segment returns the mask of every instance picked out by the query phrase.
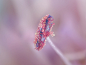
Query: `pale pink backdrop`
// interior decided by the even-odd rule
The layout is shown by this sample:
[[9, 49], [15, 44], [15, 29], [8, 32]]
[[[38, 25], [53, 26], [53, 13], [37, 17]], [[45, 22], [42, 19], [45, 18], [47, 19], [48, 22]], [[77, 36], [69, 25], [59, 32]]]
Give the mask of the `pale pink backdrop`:
[[36, 30], [40, 20], [43, 17], [47, 14], [50, 14], [52, 17], [53, 15], [55, 25], [54, 26], [52, 30], [55, 34], [55, 36], [53, 37], [50, 36], [50, 38], [54, 44], [58, 47], [65, 56], [71, 63], [73, 65], [86, 65], [86, 1], [84, 0], [0, 0], [0, 65], [65, 65], [65, 64], [59, 56], [52, 48], [48, 42], [46, 42], [46, 44], [42, 50], [38, 51], [34, 49], [34, 45], [33, 43]]

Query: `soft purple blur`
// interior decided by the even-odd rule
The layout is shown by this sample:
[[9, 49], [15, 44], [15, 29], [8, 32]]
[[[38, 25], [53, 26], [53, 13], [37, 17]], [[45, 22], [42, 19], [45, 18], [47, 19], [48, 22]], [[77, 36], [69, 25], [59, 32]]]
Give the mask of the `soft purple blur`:
[[38, 51], [34, 49], [34, 45], [33, 43], [35, 35], [35, 33], [41, 18], [45, 16], [47, 14], [51, 14], [49, 15], [53, 16], [55, 25], [54, 26], [52, 30], [55, 34], [55, 36], [53, 37], [50, 36], [50, 38], [54, 44], [58, 47], [65, 56], [71, 63], [71, 64], [76, 65], [86, 65], [86, 1], [84, 0], [0, 0], [0, 65], [65, 65], [65, 64], [61, 58], [59, 56], [52, 48], [48, 42], [46, 42], [46, 44], [42, 50]]

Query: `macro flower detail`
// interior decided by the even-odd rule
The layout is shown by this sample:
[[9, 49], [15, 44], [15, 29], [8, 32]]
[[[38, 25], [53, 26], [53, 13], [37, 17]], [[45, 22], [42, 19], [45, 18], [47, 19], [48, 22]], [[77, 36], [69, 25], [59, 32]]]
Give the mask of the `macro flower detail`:
[[50, 35], [54, 36], [53, 32], [51, 32], [53, 25], [54, 25], [53, 20], [54, 20], [53, 17], [48, 14], [49, 15], [47, 15], [41, 19], [36, 32], [35, 35], [34, 46], [35, 44], [35, 49], [39, 51], [40, 50], [44, 47], [46, 39], [49, 35]]

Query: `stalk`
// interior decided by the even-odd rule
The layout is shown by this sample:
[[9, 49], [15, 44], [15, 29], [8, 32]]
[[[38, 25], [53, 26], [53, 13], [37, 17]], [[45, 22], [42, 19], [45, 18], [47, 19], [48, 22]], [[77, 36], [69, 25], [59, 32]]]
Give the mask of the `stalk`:
[[69, 61], [62, 53], [54, 44], [50, 39], [48, 36], [47, 39], [51, 46], [58, 55], [59, 55], [66, 65], [72, 65]]

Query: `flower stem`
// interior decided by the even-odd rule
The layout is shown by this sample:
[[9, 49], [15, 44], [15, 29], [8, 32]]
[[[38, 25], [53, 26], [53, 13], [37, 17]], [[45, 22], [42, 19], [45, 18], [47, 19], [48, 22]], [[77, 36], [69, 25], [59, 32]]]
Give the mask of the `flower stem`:
[[47, 39], [51, 46], [58, 55], [59, 55], [66, 65], [72, 65], [69, 61], [62, 53], [53, 43], [50, 39], [49, 36]]

